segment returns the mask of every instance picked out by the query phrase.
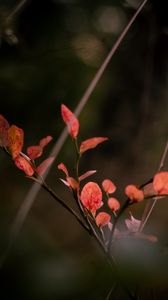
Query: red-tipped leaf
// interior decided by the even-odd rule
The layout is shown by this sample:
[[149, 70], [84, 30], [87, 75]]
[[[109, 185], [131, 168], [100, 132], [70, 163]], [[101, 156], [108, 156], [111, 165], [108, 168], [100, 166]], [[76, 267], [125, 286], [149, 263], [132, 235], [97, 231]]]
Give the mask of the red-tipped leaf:
[[27, 153], [30, 159], [34, 160], [42, 155], [43, 151], [42, 147], [40, 146], [31, 146], [27, 148]]
[[103, 205], [102, 198], [102, 192], [98, 184], [94, 182], [88, 182], [83, 188], [81, 192], [80, 198], [82, 203], [84, 207], [88, 210], [94, 215], [95, 215], [96, 211]]
[[63, 104], [61, 106], [61, 111], [62, 117], [64, 121], [68, 128], [68, 130], [70, 134], [73, 137], [71, 138], [76, 138], [78, 134], [79, 130], [79, 122], [77, 118], [73, 112], [69, 110], [69, 108]]
[[63, 171], [68, 178], [69, 175], [68, 171], [64, 163], [60, 163], [58, 166], [58, 169]]
[[7, 146], [8, 144], [8, 132], [9, 124], [7, 120], [1, 115], [0, 116], [0, 146]]
[[12, 125], [8, 130], [8, 148], [14, 160], [18, 156], [22, 150], [24, 139], [24, 133], [22, 129], [17, 127], [18, 126]]
[[106, 137], [93, 137], [95, 138], [91, 138], [86, 140], [81, 143], [80, 148], [80, 153], [82, 154], [87, 151], [94, 148], [99, 144], [109, 139]]
[[110, 209], [111, 210], [114, 212], [120, 209], [120, 205], [119, 201], [115, 198], [109, 198], [108, 201], [108, 206]]
[[96, 170], [91, 170], [89, 171], [88, 171], [80, 176], [79, 179], [79, 181], [81, 181], [89, 177], [90, 176], [91, 176], [97, 172]]
[[129, 199], [133, 201], [134, 202], [139, 202], [143, 200], [144, 199], [144, 195], [143, 191], [139, 189], [134, 185], [128, 185], [125, 189], [125, 193]]
[[51, 164], [53, 163], [54, 159], [54, 157], [50, 157], [46, 159], [37, 167], [37, 173], [42, 176], [46, 171]]
[[46, 137], [40, 140], [39, 145], [40, 146], [43, 148], [53, 139], [52, 136], [46, 136]]
[[108, 224], [109, 223], [111, 218], [109, 214], [105, 212], [100, 212], [96, 217], [96, 223], [98, 227], [102, 227]]
[[105, 193], [110, 194], [114, 193], [116, 191], [116, 187], [114, 183], [109, 179], [105, 179], [102, 183], [102, 187], [105, 192]]
[[14, 161], [16, 166], [21, 170], [25, 172], [24, 173], [28, 176], [32, 176], [34, 174], [34, 170], [31, 165], [25, 158], [20, 155], [18, 155], [15, 159]]
[[168, 194], [168, 172], [159, 172], [161, 173], [157, 173], [154, 177], [153, 184], [154, 190], [155, 190], [157, 194], [161, 195], [166, 194]]

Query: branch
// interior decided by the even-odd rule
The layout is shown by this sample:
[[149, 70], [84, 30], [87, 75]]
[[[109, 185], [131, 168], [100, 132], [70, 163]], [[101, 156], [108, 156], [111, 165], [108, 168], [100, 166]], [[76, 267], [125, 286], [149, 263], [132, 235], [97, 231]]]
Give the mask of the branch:
[[[90, 83], [74, 112], [77, 116], [79, 116], [94, 90], [95, 90], [96, 86], [104, 73], [104, 72], [120, 45], [129, 30], [139, 14], [142, 10], [148, 0], [144, 0], [141, 4], [119, 36], [115, 43], [112, 47], [109, 53], [98, 70], [93, 79]], [[27, 216], [40, 189], [40, 185], [34, 183], [31, 188], [23, 202], [22, 205], [17, 214], [14, 222], [15, 226], [15, 239], [19, 233], [24, 222]], [[65, 127], [61, 134], [54, 146], [49, 156], [55, 157], [56, 158], [60, 151], [68, 135], [67, 127], [66, 129]], [[52, 163], [44, 175], [44, 181], [49, 173]], [[24, 207], [24, 210], [21, 208]]]
[[[154, 197], [154, 201], [151, 202], [150, 199], [147, 203], [144, 210], [142, 215], [141, 222], [140, 226], [139, 231], [142, 232], [152, 212], [157, 202], [158, 198], [159, 197]], [[168, 151], [168, 140], [164, 149], [163, 154], [161, 158], [161, 160], [158, 168], [158, 172], [162, 170], [161, 169], [165, 166], [164, 165]]]

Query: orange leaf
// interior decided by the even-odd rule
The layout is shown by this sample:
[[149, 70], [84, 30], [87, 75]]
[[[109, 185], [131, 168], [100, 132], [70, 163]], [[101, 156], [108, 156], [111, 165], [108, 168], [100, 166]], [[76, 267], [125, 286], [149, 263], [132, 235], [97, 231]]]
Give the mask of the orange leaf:
[[83, 188], [81, 192], [80, 198], [83, 205], [86, 209], [87, 208], [94, 216], [96, 212], [103, 204], [102, 199], [102, 192], [98, 184], [94, 182], [88, 182]]
[[118, 200], [115, 198], [109, 198], [108, 201], [108, 205], [111, 210], [115, 212], [116, 211], [120, 208], [120, 204]]
[[8, 147], [10, 151], [13, 158], [14, 160], [17, 157], [22, 150], [24, 139], [24, 133], [22, 129], [17, 127], [18, 126], [12, 125], [8, 130]]
[[41, 146], [31, 146], [27, 148], [27, 153], [30, 159], [34, 160], [35, 159], [41, 156], [43, 152], [43, 150]]
[[105, 192], [105, 193], [110, 194], [114, 193], [116, 191], [116, 187], [112, 181], [108, 179], [105, 179], [102, 183], [102, 187]]
[[88, 150], [95, 148], [97, 145], [109, 139], [105, 137], [93, 137], [95, 138], [91, 138], [86, 140], [81, 143], [80, 148], [80, 152], [81, 154], [87, 151]]
[[53, 139], [52, 136], [48, 136], [40, 140], [39, 145], [40, 146], [43, 148]]
[[105, 212], [100, 212], [96, 217], [96, 223], [98, 227], [102, 227], [108, 224], [109, 223], [111, 218], [109, 214]]
[[54, 159], [54, 157], [50, 157], [46, 159], [37, 167], [37, 173], [42, 176], [46, 171], [49, 166], [53, 163]]
[[15, 165], [25, 173], [26, 175], [31, 176], [34, 174], [34, 170], [30, 164], [25, 158], [20, 155], [18, 155], [15, 159]]
[[1, 115], [0, 116], [0, 146], [7, 146], [8, 144], [8, 132], [9, 124], [7, 120]]
[[143, 200], [144, 199], [144, 195], [143, 191], [139, 189], [134, 185], [128, 185], [125, 189], [125, 193], [128, 197], [131, 200], [135, 202], [139, 202]]
[[74, 113], [69, 110], [63, 103], [61, 106], [61, 111], [62, 117], [64, 121], [68, 127], [68, 130], [70, 134], [73, 137], [71, 138], [76, 138], [78, 134], [79, 130], [79, 122]]
[[153, 185], [155, 191], [160, 195], [164, 194], [168, 194], [168, 172], [161, 172], [159, 173], [158, 173], [154, 176]]
[[68, 178], [69, 175], [68, 171], [65, 165], [63, 164], [65, 163], [61, 163], [58, 165], [58, 169], [63, 171]]

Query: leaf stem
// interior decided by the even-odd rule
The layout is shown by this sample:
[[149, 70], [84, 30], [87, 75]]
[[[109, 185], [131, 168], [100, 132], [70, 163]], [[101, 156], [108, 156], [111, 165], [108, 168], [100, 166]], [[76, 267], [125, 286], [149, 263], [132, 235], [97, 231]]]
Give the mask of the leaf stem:
[[59, 203], [68, 211], [73, 215], [86, 231], [90, 234], [90, 230], [87, 225], [86, 225], [78, 214], [64, 202], [59, 198], [56, 194], [46, 183], [47, 182], [42, 182], [41, 185], [43, 188], [45, 190]]
[[110, 233], [109, 241], [108, 246], [108, 253], [112, 252], [111, 251], [111, 248], [114, 234], [117, 223], [120, 217], [125, 210], [129, 205], [130, 203], [130, 199], [128, 198], [122, 206], [119, 211], [117, 216], [114, 219], [114, 221], [111, 232]]
[[[142, 232], [147, 222], [148, 221], [151, 214], [157, 202], [158, 198], [158, 197], [155, 196], [154, 202], [152, 202], [149, 200], [146, 205], [141, 218], [141, 222], [140, 226], [139, 231]], [[164, 165], [168, 151], [168, 140], [167, 140], [163, 153], [161, 159], [158, 169], [158, 172], [162, 171], [161, 170], [164, 166]], [[149, 183], [153, 181], [153, 179], [149, 182]], [[150, 196], [149, 198], [151, 198]]]

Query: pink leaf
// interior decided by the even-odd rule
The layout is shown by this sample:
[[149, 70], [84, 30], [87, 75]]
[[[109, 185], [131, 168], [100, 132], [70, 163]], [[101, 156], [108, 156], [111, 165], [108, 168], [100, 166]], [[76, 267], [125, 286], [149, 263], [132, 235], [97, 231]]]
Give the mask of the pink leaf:
[[80, 148], [80, 152], [81, 154], [87, 151], [88, 150], [95, 148], [97, 145], [109, 139], [106, 137], [93, 137], [95, 138], [91, 138], [86, 140], [81, 143]]
[[14, 160], [16, 166], [21, 170], [25, 172], [24, 173], [28, 176], [32, 176], [34, 174], [34, 170], [30, 164], [25, 158], [20, 155], [19, 155], [15, 158], [15, 162]]
[[54, 157], [50, 157], [46, 159], [37, 167], [37, 173], [42, 176], [50, 165], [53, 163], [54, 159]]
[[119, 210], [120, 206], [120, 205], [119, 201], [115, 198], [109, 198], [108, 201], [108, 205], [110, 209], [114, 212], [118, 210]]
[[0, 146], [7, 146], [8, 144], [8, 132], [9, 124], [7, 120], [1, 115], [0, 116]]
[[68, 171], [65, 165], [63, 164], [65, 163], [61, 163], [58, 165], [58, 169], [63, 171], [68, 178], [69, 175]]
[[135, 219], [131, 213], [130, 214], [130, 219], [126, 219], [125, 222], [125, 223], [127, 227], [130, 232], [137, 232], [139, 229], [141, 222], [141, 220]]
[[143, 200], [144, 199], [144, 195], [143, 191], [139, 189], [134, 185], [128, 185], [125, 189], [125, 193], [129, 199], [133, 201], [134, 202], [139, 202]]
[[108, 213], [104, 212], [100, 212], [96, 217], [96, 223], [98, 227], [102, 227], [106, 225], [110, 222], [111, 217]]
[[53, 139], [52, 136], [48, 136], [40, 140], [39, 145], [40, 146], [43, 148]]
[[17, 127], [18, 126], [12, 125], [8, 130], [8, 147], [10, 151], [13, 158], [14, 160], [17, 157], [22, 150], [24, 139], [24, 133], [22, 129]]
[[68, 130], [70, 134], [73, 137], [71, 138], [76, 138], [78, 134], [79, 130], [79, 122], [74, 113], [69, 110], [63, 103], [61, 106], [61, 111], [62, 117], [68, 128]]
[[88, 182], [83, 188], [81, 192], [80, 198], [82, 203], [84, 207], [90, 211], [94, 216], [96, 212], [103, 204], [102, 199], [102, 192], [100, 188], [97, 183], [93, 182]]
[[94, 174], [98, 171], [94, 170], [91, 170], [89, 171], [88, 171], [80, 176], [79, 179], [79, 181], [81, 181]]
[[168, 172], [159, 172], [161, 173], [157, 173], [154, 177], [153, 184], [154, 190], [155, 190], [157, 194], [161, 195], [164, 194], [168, 194]]
[[41, 146], [31, 146], [27, 148], [27, 153], [31, 160], [33, 160], [41, 156], [43, 152], [43, 150]]
[[105, 193], [110, 194], [114, 193], [116, 191], [116, 187], [114, 183], [110, 180], [109, 179], [105, 179], [102, 183], [102, 187], [105, 192]]

